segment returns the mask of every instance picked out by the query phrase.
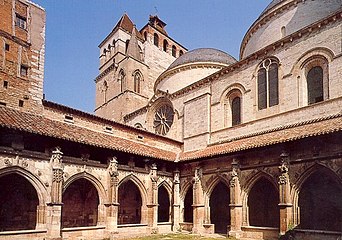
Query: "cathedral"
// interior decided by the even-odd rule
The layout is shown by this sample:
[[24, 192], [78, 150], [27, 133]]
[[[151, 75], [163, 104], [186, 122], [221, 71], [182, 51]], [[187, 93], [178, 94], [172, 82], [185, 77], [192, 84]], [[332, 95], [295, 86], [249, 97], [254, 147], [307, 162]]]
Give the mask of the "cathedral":
[[46, 15], [44, 8], [28, 0], [1, 0], [0, 8], [0, 240], [111, 240], [138, 234], [154, 234], [178, 232], [191, 232], [197, 234], [222, 234], [244, 240], [274, 240], [278, 239], [315, 240], [336, 240], [342, 238], [342, 0], [273, 0], [249, 28], [241, 42], [239, 59], [214, 48], [188, 49], [167, 33], [166, 24], [158, 15], [149, 16], [145, 26], [138, 30], [132, 19], [125, 13], [99, 45], [99, 72], [95, 80], [96, 94], [94, 115], [46, 100], [43, 93]]

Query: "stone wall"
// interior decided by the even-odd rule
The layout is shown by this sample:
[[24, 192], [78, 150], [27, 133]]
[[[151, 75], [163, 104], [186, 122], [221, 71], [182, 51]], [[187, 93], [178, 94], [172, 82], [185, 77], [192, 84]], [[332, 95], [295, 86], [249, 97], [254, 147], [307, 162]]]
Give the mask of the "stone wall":
[[[0, 90], [0, 100], [1, 104], [18, 109], [23, 109], [34, 112], [41, 110], [41, 102], [43, 98], [44, 60], [45, 50], [45, 10], [34, 4], [24, 1], [17, 1], [12, 5], [12, 1], [5, 1], [0, 10], [1, 15], [5, 24], [2, 24], [0, 30], [0, 79], [1, 83]], [[22, 20], [22, 26], [20, 27], [15, 25], [16, 16], [20, 16]]]

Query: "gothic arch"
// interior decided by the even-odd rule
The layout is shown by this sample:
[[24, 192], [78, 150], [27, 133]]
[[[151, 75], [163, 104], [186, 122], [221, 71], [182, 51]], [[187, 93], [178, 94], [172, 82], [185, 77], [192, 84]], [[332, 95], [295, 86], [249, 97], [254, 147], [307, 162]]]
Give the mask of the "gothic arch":
[[[316, 163], [307, 169], [296, 182], [293, 187], [294, 222], [298, 227], [303, 229], [318, 230], [339, 231], [341, 230], [341, 226], [335, 223], [342, 221], [342, 206], [341, 202], [342, 194], [342, 180], [335, 171], [321, 164]], [[320, 209], [316, 206], [318, 205]]]
[[291, 190], [292, 201], [297, 208], [298, 204], [298, 201], [299, 193], [302, 189], [304, 183], [315, 173], [319, 171], [322, 171], [327, 175], [331, 177], [341, 184], [342, 184], [342, 180], [340, 176], [333, 170], [322, 164], [316, 163], [315, 163], [303, 172], [293, 185], [292, 189]]
[[272, 183], [277, 190], [279, 190], [279, 187], [273, 176], [268, 173], [267, 173], [264, 171], [259, 171], [255, 174], [244, 183], [244, 187], [243, 185], [242, 187], [245, 193], [249, 193], [251, 189], [258, 180], [262, 178], [266, 178], [270, 183]]
[[250, 225], [249, 214], [248, 205], [248, 201], [250, 193], [254, 185], [260, 180], [264, 178], [274, 186], [276, 191], [279, 193], [279, 187], [277, 183], [276, 182], [274, 177], [268, 173], [263, 171], [259, 171], [255, 174], [252, 172], [253, 173], [249, 174], [253, 176], [244, 181], [241, 181], [241, 187], [242, 191], [241, 193], [243, 208], [243, 218], [242, 216], [243, 221], [243, 225]]
[[168, 182], [164, 180], [158, 184], [158, 188], [162, 186], [165, 187], [165, 188], [167, 191], [170, 197], [171, 195], [172, 197], [173, 192], [172, 194], [172, 186], [171, 188], [170, 184], [166, 183]]
[[218, 183], [219, 184], [221, 181], [224, 184], [229, 188], [230, 187], [229, 180], [223, 176], [219, 175], [216, 176], [206, 184], [208, 185], [206, 195], [209, 199], [211, 195], [213, 190], [214, 190]]
[[46, 203], [50, 201], [50, 196], [48, 193], [46, 188], [42, 182], [37, 176], [30, 172], [25, 169], [18, 166], [14, 166], [10, 167], [4, 168], [0, 170], [0, 177], [5, 176], [9, 174], [17, 174], [25, 178], [35, 189], [36, 190], [39, 201], [39, 205], [42, 206], [46, 205]]
[[169, 222], [171, 218], [172, 208], [171, 209], [172, 203], [172, 189], [169, 184], [165, 181], [163, 181], [159, 184], [158, 185], [158, 222]]
[[63, 187], [63, 194], [69, 186], [75, 181], [81, 179], [85, 179], [89, 181], [89, 182], [93, 184], [97, 191], [99, 196], [100, 205], [101, 205], [106, 201], [107, 197], [107, 195], [105, 189], [103, 185], [97, 178], [90, 174], [85, 172], [81, 173], [78, 173], [74, 175], [73, 175], [66, 180]]
[[143, 206], [147, 204], [147, 191], [144, 185], [140, 180], [139, 178], [132, 174], [129, 175], [125, 177], [120, 181], [118, 185], [118, 190], [120, 186], [121, 185], [128, 181], [132, 181], [138, 188], [140, 192], [142, 200], [142, 204]]
[[183, 202], [185, 198], [185, 196], [187, 193], [189, 189], [189, 188], [193, 187], [193, 185], [192, 181], [187, 181], [187, 182], [181, 185], [180, 193], [180, 197], [182, 200]]

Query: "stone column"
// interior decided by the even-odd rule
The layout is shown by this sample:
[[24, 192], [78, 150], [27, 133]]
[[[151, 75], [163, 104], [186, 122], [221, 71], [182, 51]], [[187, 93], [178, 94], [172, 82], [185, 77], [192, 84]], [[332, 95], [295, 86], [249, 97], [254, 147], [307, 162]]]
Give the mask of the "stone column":
[[158, 232], [157, 222], [158, 220], [158, 187], [157, 183], [158, 179], [157, 172], [157, 166], [156, 164], [152, 164], [150, 170], [150, 178], [148, 190], [148, 202], [147, 207], [148, 219], [148, 224], [149, 232], [153, 234], [157, 234]]
[[174, 179], [173, 184], [174, 182], [173, 197], [173, 231], [180, 231], [180, 191], [180, 174], [179, 170], [175, 170], [177, 171], [174, 171]]
[[195, 170], [195, 176], [193, 179], [194, 184], [193, 185], [193, 233], [201, 233], [205, 232], [204, 229], [203, 225], [205, 218], [205, 210], [204, 197], [203, 190], [201, 182], [202, 174], [202, 169], [198, 166]]
[[64, 179], [63, 176], [64, 172], [62, 162], [62, 158], [63, 154], [58, 146], [52, 153], [52, 158], [51, 156], [50, 164], [52, 168], [52, 172], [51, 197], [51, 203], [48, 203], [47, 212], [47, 219], [48, 239], [62, 239], [61, 232], [61, 224], [62, 220], [61, 216], [62, 210], [62, 201], [63, 183]]
[[280, 167], [279, 165], [279, 170], [280, 172], [278, 184], [279, 184], [279, 197], [280, 219], [280, 234], [283, 235], [289, 230], [289, 226], [292, 225], [292, 208], [293, 206], [291, 202], [290, 193], [290, 189], [289, 172], [288, 174], [289, 168], [289, 154], [285, 152], [284, 152], [280, 155], [281, 163]]
[[113, 235], [118, 233], [117, 229], [118, 219], [118, 209], [119, 205], [118, 200], [118, 181], [119, 183], [118, 174], [119, 176], [118, 169], [118, 164], [117, 159], [118, 158], [114, 157], [109, 160], [109, 164], [107, 170], [108, 182], [107, 180], [108, 186], [107, 185], [108, 193], [108, 202], [105, 204], [106, 208], [107, 217], [106, 218], [106, 229], [111, 240], [113, 237]]
[[240, 169], [239, 163], [237, 159], [233, 159], [230, 183], [230, 205], [231, 222], [230, 229], [228, 229], [228, 235], [233, 237], [240, 238], [242, 235], [241, 224], [242, 226], [242, 209], [241, 190], [239, 177]]

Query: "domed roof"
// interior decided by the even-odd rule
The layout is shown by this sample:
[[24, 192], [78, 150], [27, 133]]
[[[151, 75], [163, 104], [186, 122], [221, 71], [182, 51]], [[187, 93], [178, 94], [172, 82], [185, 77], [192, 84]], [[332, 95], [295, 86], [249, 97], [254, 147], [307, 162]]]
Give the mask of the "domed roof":
[[168, 70], [176, 67], [182, 65], [192, 63], [201, 62], [205, 62], [220, 63], [228, 65], [232, 64], [236, 62], [236, 59], [234, 58], [230, 55], [220, 50], [215, 49], [211, 48], [198, 48], [200, 49], [195, 49], [188, 52], [179, 57], [169, 66]]
[[261, 14], [262, 15], [269, 10], [275, 6], [283, 1], [284, 0], [273, 0], [264, 10]]
[[342, 1], [340, 0], [301, 1], [287, 0], [273, 0], [265, 9], [258, 18], [252, 25], [247, 32], [242, 42], [240, 50], [240, 58], [244, 58], [279, 40], [304, 28], [342, 9]]

